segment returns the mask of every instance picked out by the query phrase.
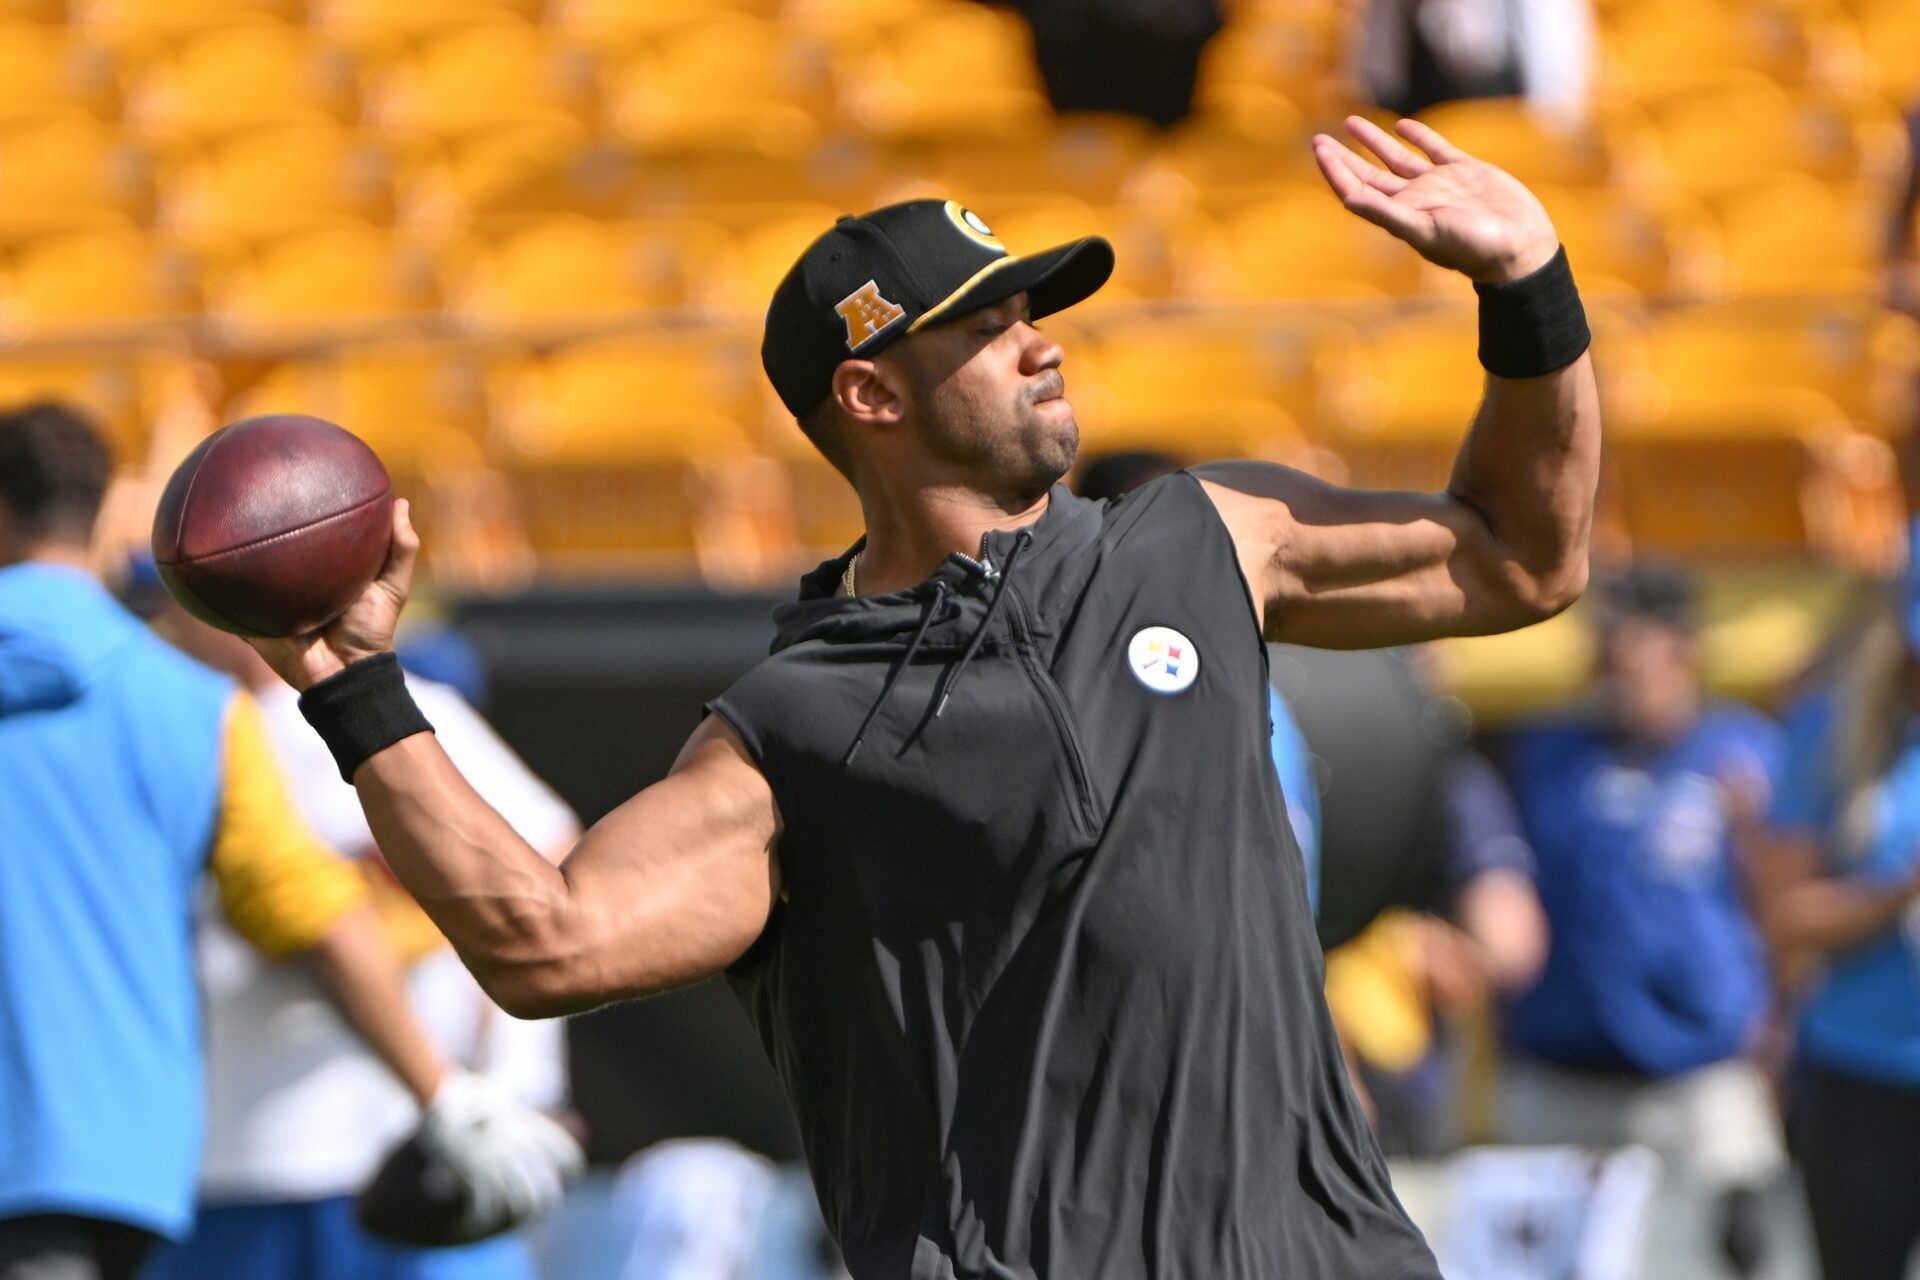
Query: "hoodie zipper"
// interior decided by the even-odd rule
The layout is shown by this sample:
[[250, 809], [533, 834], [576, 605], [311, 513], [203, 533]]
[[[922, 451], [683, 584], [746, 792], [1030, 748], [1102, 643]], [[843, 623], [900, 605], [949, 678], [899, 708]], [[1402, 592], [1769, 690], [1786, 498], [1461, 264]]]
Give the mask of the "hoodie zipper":
[[[1086, 836], [1096, 836], [1101, 828], [1099, 811], [1095, 801], [1088, 767], [1064, 695], [1051, 675], [1039, 661], [1033, 639], [1030, 617], [1024, 599], [1015, 589], [1012, 598], [1012, 616], [1018, 632], [1016, 649], [1032, 683], [1049, 713], [1070, 768], [1078, 811]], [[1011, 590], [1011, 583], [1001, 588]]]

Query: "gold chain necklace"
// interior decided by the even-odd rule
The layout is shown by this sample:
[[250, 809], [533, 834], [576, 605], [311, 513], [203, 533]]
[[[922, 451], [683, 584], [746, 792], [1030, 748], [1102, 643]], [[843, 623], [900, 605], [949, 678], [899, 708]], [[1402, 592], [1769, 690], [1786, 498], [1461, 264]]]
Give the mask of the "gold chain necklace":
[[856, 571], [861, 553], [856, 552], [850, 559], [843, 573], [840, 584], [841, 593], [850, 598], [857, 596], [856, 585]]

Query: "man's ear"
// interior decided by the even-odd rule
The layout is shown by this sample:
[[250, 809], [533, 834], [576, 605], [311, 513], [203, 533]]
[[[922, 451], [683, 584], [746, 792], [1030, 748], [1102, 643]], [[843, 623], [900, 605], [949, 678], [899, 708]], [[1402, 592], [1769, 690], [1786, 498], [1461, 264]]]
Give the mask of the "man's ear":
[[861, 425], [883, 427], [895, 425], [905, 413], [905, 400], [892, 372], [875, 361], [851, 359], [840, 363], [834, 372], [830, 394], [850, 421]]

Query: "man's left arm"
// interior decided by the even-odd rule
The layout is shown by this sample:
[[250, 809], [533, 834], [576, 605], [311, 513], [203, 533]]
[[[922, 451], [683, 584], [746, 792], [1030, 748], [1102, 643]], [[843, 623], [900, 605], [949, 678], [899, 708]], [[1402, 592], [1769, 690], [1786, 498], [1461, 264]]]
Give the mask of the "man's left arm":
[[1325, 135], [1315, 139], [1316, 160], [1346, 208], [1406, 241], [1431, 261], [1470, 276], [1481, 294], [1481, 359], [1488, 368], [1484, 397], [1444, 490], [1435, 494], [1341, 489], [1285, 467], [1253, 462], [1212, 463], [1194, 470], [1230, 528], [1268, 638], [1321, 647], [1361, 648], [1515, 629], [1551, 616], [1575, 600], [1584, 587], [1600, 451], [1600, 414], [1584, 323], [1551, 222], [1535, 197], [1509, 175], [1458, 150], [1422, 123], [1402, 120], [1397, 130], [1415, 149], [1358, 117], [1348, 127], [1386, 166], [1375, 166]]

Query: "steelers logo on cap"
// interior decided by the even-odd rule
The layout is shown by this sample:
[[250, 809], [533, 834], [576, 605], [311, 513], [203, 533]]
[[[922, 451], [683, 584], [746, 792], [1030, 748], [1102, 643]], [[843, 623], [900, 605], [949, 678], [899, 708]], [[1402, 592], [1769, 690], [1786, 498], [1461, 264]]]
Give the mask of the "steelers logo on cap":
[[1001, 253], [1007, 252], [1004, 244], [996, 237], [991, 229], [977, 214], [954, 201], [948, 201], [945, 205], [946, 215], [953, 225], [971, 240], [985, 248]]
[[1135, 633], [1129, 642], [1127, 654], [1128, 668], [1139, 682], [1153, 692], [1170, 695], [1184, 692], [1195, 682], [1199, 669], [1199, 654], [1190, 639], [1178, 631], [1165, 626], [1149, 626]]

